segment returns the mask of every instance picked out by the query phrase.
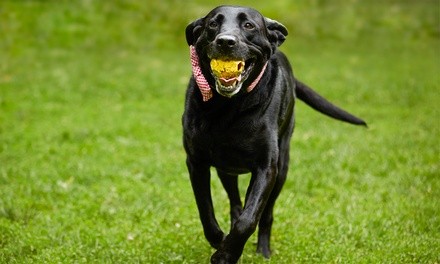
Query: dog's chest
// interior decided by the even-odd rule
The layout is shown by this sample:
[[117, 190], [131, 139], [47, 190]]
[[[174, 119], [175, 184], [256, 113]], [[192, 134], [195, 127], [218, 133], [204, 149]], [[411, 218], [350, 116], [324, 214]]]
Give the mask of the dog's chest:
[[190, 139], [192, 143], [204, 157], [209, 159], [213, 166], [222, 170], [240, 173], [247, 172], [255, 161], [261, 159], [261, 156], [268, 155], [268, 151], [270, 147], [277, 140], [273, 137], [275, 134], [263, 119], [243, 119], [226, 122], [220, 119], [212, 120], [201, 120], [193, 123], [193, 132]]

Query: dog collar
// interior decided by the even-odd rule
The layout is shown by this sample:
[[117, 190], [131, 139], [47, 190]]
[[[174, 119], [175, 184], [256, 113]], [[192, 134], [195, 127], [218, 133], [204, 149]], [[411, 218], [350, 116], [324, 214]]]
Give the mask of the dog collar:
[[[193, 45], [190, 45], [190, 55], [193, 75], [201, 93], [203, 101], [205, 102], [209, 100], [213, 97], [213, 93], [211, 88], [208, 82], [202, 72], [200, 67], [199, 58]], [[247, 92], [251, 92], [253, 90], [260, 80], [267, 66], [267, 62], [266, 62], [257, 78], [249, 85], [246, 90]]]

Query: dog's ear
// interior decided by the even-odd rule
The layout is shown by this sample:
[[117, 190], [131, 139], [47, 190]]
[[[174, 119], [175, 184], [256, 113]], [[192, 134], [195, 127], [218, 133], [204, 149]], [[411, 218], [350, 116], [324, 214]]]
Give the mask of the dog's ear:
[[265, 18], [265, 22], [267, 30], [267, 35], [270, 42], [276, 47], [280, 46], [285, 40], [288, 33], [286, 27], [277, 21], [273, 20], [269, 18]]
[[188, 45], [194, 45], [194, 44], [197, 40], [201, 34], [203, 27], [204, 22], [204, 18], [201, 18], [194, 21], [187, 26], [185, 31], [186, 35], [186, 38]]

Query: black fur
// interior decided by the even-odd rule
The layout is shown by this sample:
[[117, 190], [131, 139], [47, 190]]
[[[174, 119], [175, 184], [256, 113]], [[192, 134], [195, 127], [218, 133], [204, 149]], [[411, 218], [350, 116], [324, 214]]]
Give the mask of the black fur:
[[[194, 45], [198, 54], [202, 71], [213, 90], [213, 98], [203, 103], [200, 91], [193, 76], [188, 87], [183, 118], [183, 139], [187, 157], [187, 164], [205, 236], [211, 245], [217, 250], [211, 258], [211, 263], [236, 263], [241, 256], [245, 243], [254, 231], [259, 227], [257, 251], [267, 258], [270, 256], [270, 236], [273, 219], [273, 207], [285, 181], [289, 162], [289, 145], [295, 122], [294, 112], [295, 98], [299, 98], [317, 110], [334, 118], [354, 124], [366, 125], [364, 121], [334, 106], [304, 84], [295, 79], [290, 65], [284, 54], [276, 49], [283, 43], [288, 33], [286, 28], [276, 21], [264, 17], [254, 9], [230, 6], [221, 6], [211, 11], [206, 17], [197, 20], [186, 27], [186, 37], [189, 45]], [[234, 95], [229, 97], [224, 91], [215, 89], [216, 81], [210, 70], [209, 61], [216, 58], [246, 60], [249, 73], [241, 89]], [[225, 235], [219, 226], [215, 218], [210, 189], [210, 167], [215, 167], [230, 200], [231, 228], [229, 234]], [[244, 208], [240, 198], [237, 185], [237, 175], [250, 172], [252, 176], [245, 198]], [[245, 91], [247, 86], [257, 77], [266, 62], [268, 62], [266, 70], [258, 85], [250, 92]], [[222, 38], [234, 40], [226, 43]]]

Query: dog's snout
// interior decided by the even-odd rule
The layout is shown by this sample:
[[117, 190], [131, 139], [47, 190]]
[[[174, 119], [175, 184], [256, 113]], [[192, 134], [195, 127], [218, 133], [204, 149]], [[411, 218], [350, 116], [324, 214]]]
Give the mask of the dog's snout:
[[224, 48], [230, 48], [234, 47], [237, 43], [237, 39], [235, 36], [231, 35], [219, 35], [216, 39], [216, 41], [215, 41], [218, 46]]

